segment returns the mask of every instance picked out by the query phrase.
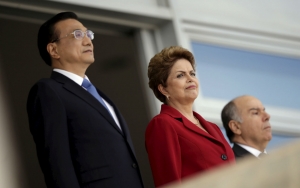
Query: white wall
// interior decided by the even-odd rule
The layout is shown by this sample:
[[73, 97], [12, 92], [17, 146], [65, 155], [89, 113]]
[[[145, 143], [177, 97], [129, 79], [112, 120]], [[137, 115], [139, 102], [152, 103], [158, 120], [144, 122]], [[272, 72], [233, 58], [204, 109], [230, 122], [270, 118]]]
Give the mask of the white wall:
[[137, 15], [147, 16], [160, 18], [169, 19], [171, 18], [171, 15], [167, 7], [167, 1], [165, 0], [84, 0], [86, 1], [78, 0], [51, 0], [53, 1], [73, 4], [77, 5], [90, 7], [108, 10]]
[[[185, 47], [193, 51], [191, 43], [195, 42], [228, 48], [238, 49], [272, 55], [300, 59], [300, 13], [298, 9], [300, 2], [295, 0], [291, 1], [277, 0], [273, 1], [267, 0], [241, 1], [235, 0], [225, 0], [221, 1], [213, 0], [208, 1], [202, 0], [170, 0], [170, 4], [176, 15], [176, 21], [178, 25], [175, 29], [179, 30], [180, 44]], [[272, 123], [276, 132], [287, 133], [295, 133], [300, 134], [299, 121], [300, 110], [294, 109], [289, 109], [279, 106], [267, 106], [268, 111], [272, 116]], [[196, 102], [195, 109], [202, 114], [206, 118], [221, 125], [220, 116], [221, 108], [229, 101], [216, 98], [203, 97], [200, 88], [200, 94]]]
[[299, 30], [300, 32], [300, 24], [299, 26], [300, 14], [299, 9], [300, 5], [300, 1], [296, 0], [291, 0], [287, 1], [283, 0], [254, 0], [250, 1], [230, 0], [212, 0], [208, 1], [204, 0], [178, 0], [178, 5], [181, 9], [182, 19], [211, 24], [222, 25], [226, 27], [232, 27], [266, 32], [275, 34], [276, 33], [290, 36], [300, 37]]

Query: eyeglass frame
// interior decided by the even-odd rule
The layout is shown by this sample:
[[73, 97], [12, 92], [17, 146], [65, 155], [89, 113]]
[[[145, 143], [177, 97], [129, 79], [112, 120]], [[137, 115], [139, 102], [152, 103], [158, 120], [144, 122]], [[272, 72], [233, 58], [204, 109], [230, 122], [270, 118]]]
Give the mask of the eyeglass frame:
[[[74, 30], [73, 32], [66, 35], [60, 38], [56, 39], [51, 42], [52, 43], [56, 42], [62, 39], [67, 37], [68, 35], [73, 34], [75, 39], [79, 40], [84, 38], [86, 36], [87, 37], [91, 40], [93, 40], [94, 39], [94, 34], [91, 30], [86, 30], [85, 32], [79, 29]], [[84, 34], [82, 38], [77, 38], [75, 34], [76, 31], [79, 31]], [[89, 38], [88, 35], [87, 36], [88, 32], [92, 32], [91, 33], [93, 36], [93, 37]]]

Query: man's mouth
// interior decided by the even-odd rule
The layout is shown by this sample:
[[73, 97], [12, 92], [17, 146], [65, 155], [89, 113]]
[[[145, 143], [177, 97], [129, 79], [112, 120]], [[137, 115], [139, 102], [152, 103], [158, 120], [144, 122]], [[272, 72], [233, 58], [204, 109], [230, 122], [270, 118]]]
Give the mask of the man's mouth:
[[92, 50], [85, 50], [84, 53], [93, 52]]

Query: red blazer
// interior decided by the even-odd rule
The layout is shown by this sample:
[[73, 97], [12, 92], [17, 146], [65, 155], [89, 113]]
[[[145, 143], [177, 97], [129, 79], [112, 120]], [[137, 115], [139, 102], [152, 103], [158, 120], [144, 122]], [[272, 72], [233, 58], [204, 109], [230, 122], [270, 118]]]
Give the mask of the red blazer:
[[160, 114], [154, 117], [150, 122], [147, 128], [145, 137], [146, 141], [146, 147], [155, 184], [156, 187], [174, 181], [178, 181], [187, 176], [204, 171], [213, 167], [228, 163], [235, 162], [234, 154], [230, 146], [224, 137], [218, 126], [203, 119], [200, 115], [193, 111], [195, 117], [197, 117], [202, 126], [206, 129], [208, 133], [205, 132], [195, 125], [174, 108], [167, 105], [162, 105]]

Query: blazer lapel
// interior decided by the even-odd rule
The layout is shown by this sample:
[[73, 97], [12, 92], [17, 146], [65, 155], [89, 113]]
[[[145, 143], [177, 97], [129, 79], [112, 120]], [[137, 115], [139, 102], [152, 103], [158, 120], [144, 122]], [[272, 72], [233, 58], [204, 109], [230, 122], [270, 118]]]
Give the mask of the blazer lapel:
[[234, 144], [232, 148], [232, 149], [234, 153], [236, 158], [241, 158], [247, 156], [251, 156], [257, 158], [256, 156], [255, 156], [251, 153], [242, 147], [235, 143]]
[[216, 132], [207, 121], [203, 119], [199, 114], [195, 115], [198, 119], [200, 123], [204, 128], [207, 132], [204, 131], [195, 125], [187, 119], [184, 116], [183, 118], [183, 122], [184, 126], [196, 133], [213, 140], [215, 140], [219, 142], [219, 136]]
[[51, 77], [52, 78], [58, 82], [62, 83], [64, 88], [80, 98], [86, 102], [98, 111], [116, 130], [122, 134], [123, 134], [119, 127], [116, 124], [114, 120], [111, 116], [110, 114], [104, 106], [94, 97], [90, 94], [84, 89], [72, 80], [65, 76], [59, 73], [53, 71]]
[[211, 124], [211, 123], [207, 121], [200, 115], [195, 112], [194, 113], [195, 117], [197, 117], [199, 121], [204, 128], [209, 134], [208, 135], [212, 137], [212, 138], [217, 140], [221, 140], [223, 139], [223, 135], [220, 135], [220, 132], [215, 129]]
[[198, 119], [201, 124], [205, 129], [208, 133], [205, 132], [195, 125], [180, 113], [180, 112], [173, 108], [167, 105], [162, 105], [162, 109], [161, 113], [166, 113], [177, 119], [181, 119], [184, 126], [188, 129], [207, 138], [218, 142], [222, 144], [223, 146], [223, 142], [221, 140], [220, 136], [212, 126], [204, 119], [198, 114], [195, 111], [194, 114], [197, 119], [198, 117]]
[[122, 129], [122, 131], [126, 140], [130, 147], [134, 156], [136, 157], [134, 147], [131, 139], [129, 130], [127, 124], [125, 120], [117, 108], [113, 105], [114, 109], [119, 121], [120, 125]]

